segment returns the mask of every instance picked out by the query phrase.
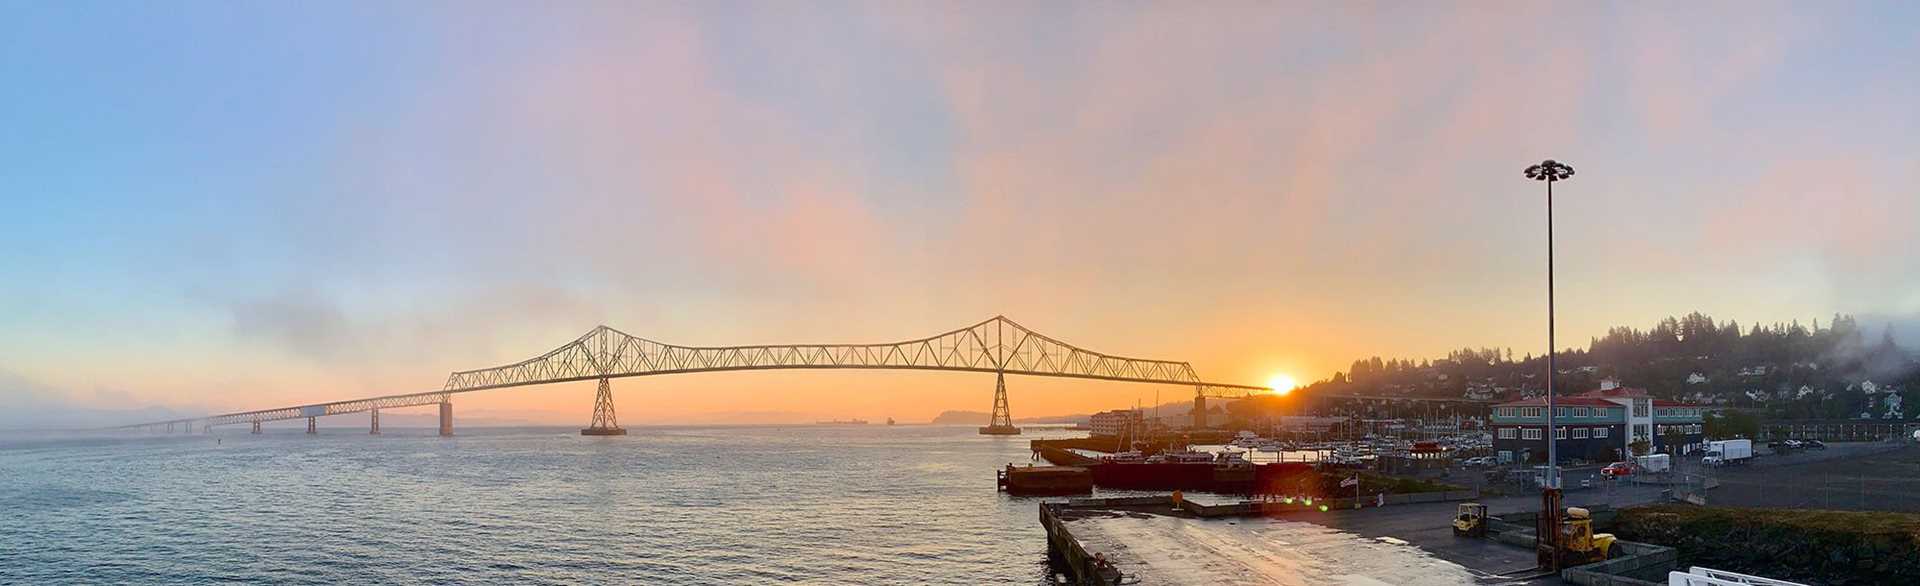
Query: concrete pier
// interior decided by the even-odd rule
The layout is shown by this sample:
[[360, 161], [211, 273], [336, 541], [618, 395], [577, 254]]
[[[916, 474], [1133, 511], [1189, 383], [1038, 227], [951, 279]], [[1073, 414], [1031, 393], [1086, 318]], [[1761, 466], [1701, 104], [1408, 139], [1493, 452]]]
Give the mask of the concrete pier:
[[453, 434], [453, 413], [450, 401], [444, 401], [439, 404], [439, 435], [443, 437], [451, 437]]
[[308, 417], [306, 433], [310, 435], [317, 435], [317, 426], [316, 417]]
[[[1333, 528], [1323, 522], [1333, 516], [1395, 516], [1402, 507], [1323, 512], [1315, 505], [1271, 503], [1223, 503], [1210, 505], [1187, 499], [1177, 503], [1167, 496], [1082, 499], [1041, 505], [1042, 524], [1048, 533], [1050, 557], [1077, 584], [1256, 584], [1301, 585], [1326, 583], [1389, 584], [1471, 585], [1485, 583], [1484, 576], [1532, 568], [1531, 550], [1471, 539], [1476, 551], [1463, 556], [1437, 555], [1410, 541]], [[1443, 513], [1420, 519], [1422, 524], [1449, 527], [1450, 515]]]
[[381, 435], [380, 424], [380, 415], [378, 409], [372, 409], [370, 417], [370, 435]]
[[259, 421], [253, 421], [251, 424], [251, 433], [255, 435], [262, 434], [262, 423]]

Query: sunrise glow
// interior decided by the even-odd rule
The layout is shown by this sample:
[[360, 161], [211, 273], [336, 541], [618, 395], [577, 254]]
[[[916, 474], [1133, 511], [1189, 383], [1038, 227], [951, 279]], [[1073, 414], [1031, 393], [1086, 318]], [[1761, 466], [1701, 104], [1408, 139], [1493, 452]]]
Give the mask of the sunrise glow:
[[1297, 386], [1297, 382], [1291, 375], [1285, 374], [1275, 374], [1268, 380], [1268, 384], [1273, 394], [1280, 395], [1285, 395], [1289, 393]]

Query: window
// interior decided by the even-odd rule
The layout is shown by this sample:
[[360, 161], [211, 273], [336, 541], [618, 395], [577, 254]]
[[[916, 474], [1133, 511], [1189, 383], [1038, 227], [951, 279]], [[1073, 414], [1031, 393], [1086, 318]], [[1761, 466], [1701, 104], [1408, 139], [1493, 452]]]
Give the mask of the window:
[[1633, 417], [1640, 418], [1646, 417], [1650, 408], [1650, 400], [1635, 400], [1632, 402], [1633, 408]]
[[1597, 439], [1603, 439], [1608, 437], [1609, 433], [1609, 428], [1603, 427], [1592, 428], [1591, 437]]
[[1570, 409], [1566, 407], [1557, 407], [1555, 410], [1555, 416], [1558, 418], [1563, 418], [1568, 417], [1570, 413]]
[[1525, 440], [1539, 440], [1543, 438], [1542, 430], [1538, 428], [1527, 428], [1522, 430], [1522, 438]]
[[1572, 430], [1572, 438], [1578, 440], [1585, 439], [1589, 439], [1589, 432], [1587, 428], [1576, 428]]
[[1504, 427], [1497, 430], [1498, 438], [1501, 439], [1515, 439], [1515, 428], [1509, 427]]
[[1509, 450], [1498, 451], [1498, 461], [1502, 463], [1508, 463], [1513, 461], [1513, 453]]
[[1568, 438], [1568, 427], [1556, 427], [1555, 432], [1555, 436], [1556, 440], [1564, 440]]

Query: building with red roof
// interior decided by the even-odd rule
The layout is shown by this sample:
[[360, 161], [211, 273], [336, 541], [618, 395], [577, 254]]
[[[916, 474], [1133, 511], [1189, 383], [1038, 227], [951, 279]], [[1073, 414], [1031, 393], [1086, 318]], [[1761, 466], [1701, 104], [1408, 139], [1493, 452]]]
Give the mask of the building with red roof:
[[[1647, 441], [1648, 453], [1667, 453], [1679, 456], [1689, 455], [1701, 449], [1703, 439], [1702, 406], [1654, 399], [1643, 389], [1621, 387], [1610, 380], [1602, 383], [1601, 388], [1569, 396], [1555, 397], [1556, 448], [1563, 464], [1581, 461], [1606, 462], [1623, 460], [1634, 452], [1631, 446], [1637, 441]], [[1503, 462], [1544, 463], [1546, 456], [1546, 401], [1544, 396], [1494, 405], [1491, 418], [1496, 455]]]

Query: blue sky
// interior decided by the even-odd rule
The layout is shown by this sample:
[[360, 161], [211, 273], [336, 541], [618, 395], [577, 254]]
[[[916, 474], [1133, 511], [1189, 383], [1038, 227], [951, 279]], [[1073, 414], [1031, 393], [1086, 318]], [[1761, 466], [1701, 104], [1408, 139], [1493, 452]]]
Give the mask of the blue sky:
[[[1916, 258], [1920, 34], [1912, 4], [1211, 4], [833, 3], [813, 6], [743, 3], [0, 3], [0, 374], [0, 392], [32, 404], [223, 409], [435, 388], [446, 371], [525, 358], [601, 323], [663, 340], [696, 343], [883, 340], [921, 335], [1000, 314], [1097, 350], [1189, 360], [1217, 378], [1258, 381], [1277, 371], [1321, 379], [1359, 354], [1434, 356], [1461, 345], [1542, 346], [1540, 194], [1518, 170], [1546, 156], [1571, 161], [1582, 173], [1559, 194], [1564, 340], [1696, 309], [1750, 323], [1852, 314], [1920, 315], [1920, 260]], [[848, 377], [799, 380], [749, 376], [684, 382], [712, 399], [657, 408], [659, 421], [721, 419], [740, 412], [929, 416], [943, 408], [982, 408], [978, 380]], [[1129, 402], [1141, 391], [1035, 383], [1030, 412], [1084, 411]], [[491, 399], [500, 413], [581, 412], [578, 389]], [[783, 404], [762, 391], [789, 384], [823, 391]]]

